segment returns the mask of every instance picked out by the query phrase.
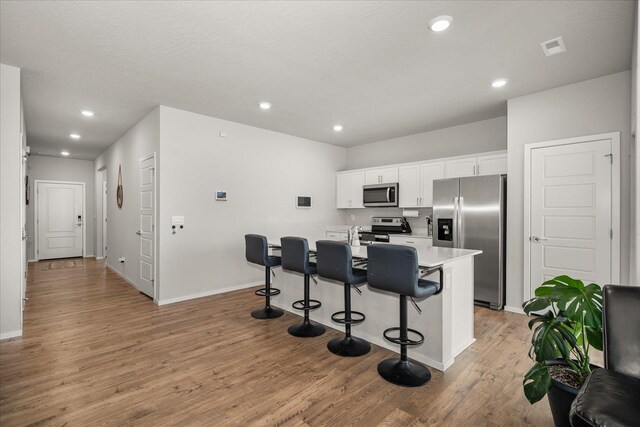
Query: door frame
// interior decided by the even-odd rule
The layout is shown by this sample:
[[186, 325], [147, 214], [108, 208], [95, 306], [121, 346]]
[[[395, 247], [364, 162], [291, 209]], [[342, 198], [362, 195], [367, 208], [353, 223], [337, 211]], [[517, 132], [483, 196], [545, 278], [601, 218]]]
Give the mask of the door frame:
[[82, 237], [83, 245], [82, 254], [83, 258], [86, 257], [86, 225], [87, 221], [86, 214], [86, 184], [83, 182], [63, 181], [44, 180], [34, 180], [34, 184], [36, 191], [36, 196], [34, 199], [34, 235], [35, 233], [34, 248], [35, 253], [34, 255], [35, 261], [39, 261], [39, 254], [38, 250], [39, 240], [39, 219], [38, 202], [39, 196], [38, 187], [40, 183], [64, 184], [81, 185], [83, 197], [82, 206], [82, 214], [83, 218], [82, 227]]
[[621, 266], [620, 251], [620, 231], [621, 215], [620, 211], [621, 195], [621, 136], [620, 131], [605, 133], [525, 144], [524, 149], [524, 225], [523, 229], [524, 261], [523, 294], [525, 302], [532, 297], [530, 251], [531, 204], [531, 158], [533, 149], [585, 143], [609, 139], [611, 140], [612, 166], [611, 189], [611, 216], [613, 235], [611, 241], [611, 283], [619, 283]]
[[[152, 232], [154, 240], [153, 247], [153, 259], [154, 263], [153, 268], [153, 300], [157, 303], [159, 299], [158, 263], [157, 253], [158, 237], [158, 227], [155, 227], [158, 219], [157, 202], [158, 195], [157, 190], [158, 190], [157, 185], [158, 176], [157, 169], [157, 154], [155, 151], [145, 156], [140, 157], [137, 165], [138, 167], [138, 174], [140, 174], [140, 163], [151, 158], [153, 159], [153, 189], [154, 193], [153, 198], [153, 232]], [[140, 274], [140, 263], [138, 263], [137, 277], [139, 278]], [[140, 247], [138, 244], [138, 254], [139, 256]], [[139, 220], [139, 209], [138, 212], [138, 222]], [[141, 191], [139, 187], [137, 191]]]

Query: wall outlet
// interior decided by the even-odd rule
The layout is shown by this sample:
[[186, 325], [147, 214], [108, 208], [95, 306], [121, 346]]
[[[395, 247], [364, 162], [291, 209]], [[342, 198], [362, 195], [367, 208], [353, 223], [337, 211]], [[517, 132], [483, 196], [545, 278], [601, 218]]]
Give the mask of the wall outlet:
[[125, 257], [122, 257], [118, 258], [118, 261], [121, 263], [125, 263]]
[[350, 214], [349, 218], [350, 218], [351, 221], [355, 221], [355, 216], [354, 214]]

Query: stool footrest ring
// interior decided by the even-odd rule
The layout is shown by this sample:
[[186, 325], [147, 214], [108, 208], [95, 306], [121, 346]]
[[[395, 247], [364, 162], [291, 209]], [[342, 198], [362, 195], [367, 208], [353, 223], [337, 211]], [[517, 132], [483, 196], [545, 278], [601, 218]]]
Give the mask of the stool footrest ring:
[[383, 333], [384, 338], [393, 343], [401, 345], [414, 346], [422, 344], [424, 341], [424, 335], [417, 331], [413, 329], [407, 329], [407, 333], [412, 333], [418, 336], [417, 340], [407, 338], [407, 340], [403, 340], [399, 337], [393, 337], [388, 334], [395, 332], [400, 332], [400, 327], [393, 327], [385, 330]]
[[321, 302], [317, 300], [310, 299], [309, 301], [309, 305], [305, 305], [305, 301], [301, 300], [295, 301], [292, 305], [293, 308], [299, 310], [312, 310], [321, 307]]
[[270, 288], [270, 292], [268, 294], [266, 288], [262, 288], [260, 289], [255, 291], [255, 295], [263, 297], [268, 296], [270, 297], [275, 296], [281, 293], [280, 289], [274, 288]]
[[351, 315], [352, 319], [347, 321], [344, 317], [345, 315], [345, 311], [339, 311], [331, 314], [331, 319], [335, 322], [341, 324], [358, 324], [363, 322], [366, 318], [364, 314], [360, 312], [356, 311], [351, 311]]

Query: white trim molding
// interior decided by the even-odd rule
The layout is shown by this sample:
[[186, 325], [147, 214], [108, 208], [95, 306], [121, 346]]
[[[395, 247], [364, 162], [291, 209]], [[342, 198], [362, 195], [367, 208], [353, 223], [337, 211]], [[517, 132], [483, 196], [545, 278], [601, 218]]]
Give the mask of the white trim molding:
[[518, 314], [525, 315], [525, 313], [523, 309], [518, 307], [508, 306], [505, 305], [504, 307], [504, 311], [513, 313]]
[[604, 140], [611, 140], [612, 167], [611, 186], [611, 226], [613, 233], [611, 241], [611, 283], [619, 283], [621, 266], [620, 251], [620, 245], [621, 215], [620, 211], [621, 199], [621, 136], [620, 131], [569, 138], [526, 144], [524, 148], [524, 226], [522, 231], [524, 235], [524, 251], [523, 302], [529, 300], [532, 294], [531, 280], [530, 249], [530, 243], [529, 239], [531, 223], [531, 165], [532, 149], [550, 147]]
[[21, 330], [7, 332], [2, 334], [0, 334], [0, 341], [18, 337], [21, 337], [22, 335], [22, 329], [19, 329]]
[[156, 304], [161, 306], [190, 300], [235, 291], [245, 289], [262, 285], [264, 285], [264, 281], [260, 281], [244, 284], [238, 285], [217, 289], [207, 291], [168, 299], [160, 300], [154, 300]]

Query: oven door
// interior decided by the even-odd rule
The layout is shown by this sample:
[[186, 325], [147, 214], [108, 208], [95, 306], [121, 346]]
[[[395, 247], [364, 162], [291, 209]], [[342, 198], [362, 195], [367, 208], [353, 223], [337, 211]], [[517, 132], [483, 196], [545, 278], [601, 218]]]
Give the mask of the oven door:
[[398, 207], [398, 183], [394, 184], [387, 184], [367, 185], [363, 187], [363, 205], [366, 207]]

